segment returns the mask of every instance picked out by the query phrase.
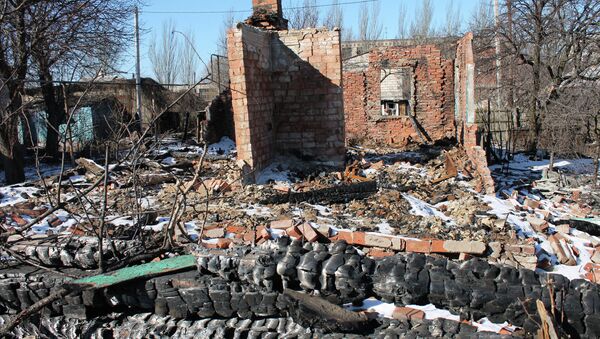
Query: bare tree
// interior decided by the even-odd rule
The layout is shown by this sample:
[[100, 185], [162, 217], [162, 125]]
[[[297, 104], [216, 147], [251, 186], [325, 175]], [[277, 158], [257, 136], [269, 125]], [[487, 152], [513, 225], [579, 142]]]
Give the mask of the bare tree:
[[19, 113], [22, 108], [22, 96], [24, 89], [24, 82], [27, 75], [29, 58], [31, 51], [31, 38], [29, 34], [27, 4], [25, 0], [19, 1], [0, 1], [0, 18], [3, 18], [0, 22], [0, 76], [3, 80], [3, 86], [8, 93], [9, 103], [1, 106], [0, 117], [0, 152], [4, 168], [6, 181], [10, 184], [24, 181], [23, 149], [18, 140], [18, 133]]
[[184, 33], [185, 40], [180, 50], [179, 58], [179, 62], [181, 69], [181, 79], [182, 83], [190, 85], [194, 83], [197, 76], [198, 62], [198, 57], [195, 50], [195, 37], [193, 31], [189, 30]]
[[332, 5], [326, 15], [323, 21], [323, 25], [329, 29], [332, 29], [336, 27], [341, 29], [343, 22], [343, 12], [342, 8], [339, 4], [339, 0], [333, 0]]
[[289, 11], [288, 9], [289, 22], [288, 23], [290, 28], [295, 29], [301, 29], [310, 27], [314, 28], [318, 26], [319, 18], [320, 15], [318, 7], [316, 7], [316, 0], [304, 0], [300, 3], [299, 1], [289, 2]]
[[457, 7], [454, 0], [449, 0], [446, 9], [446, 14], [444, 32], [446, 36], [457, 36], [460, 34], [461, 26], [461, 20], [462, 20], [459, 9]]
[[351, 41], [355, 39], [354, 31], [350, 25], [346, 25], [342, 30], [341, 40], [344, 41]]
[[36, 29], [32, 29], [32, 56], [33, 66], [38, 76], [47, 114], [47, 131], [45, 153], [53, 157], [58, 156], [59, 137], [58, 133], [59, 125], [65, 119], [64, 105], [61, 91], [56, 91], [54, 81], [56, 76], [63, 80], [69, 80], [96, 73], [99, 68], [107, 69], [112, 62], [119, 56], [130, 35], [130, 22], [134, 1], [100, 0], [72, 0], [61, 2], [40, 2], [30, 6], [29, 10], [34, 14]]
[[404, 1], [400, 1], [399, 7], [398, 18], [398, 27], [397, 38], [400, 39], [406, 39], [407, 37], [407, 27], [406, 16], [407, 12], [406, 5]]
[[234, 10], [235, 9], [231, 8], [228, 13], [224, 16], [219, 34], [218, 43], [217, 41], [218, 54], [223, 55], [223, 56], [227, 55], [227, 32], [235, 26]]
[[175, 25], [171, 20], [163, 23], [162, 31], [159, 38], [155, 33], [149, 47], [149, 55], [152, 65], [154, 74], [158, 82], [165, 84], [174, 84], [179, 78], [181, 72], [181, 68], [178, 62], [178, 56], [180, 48], [180, 45], [173, 32], [177, 29]]
[[421, 0], [421, 6], [416, 9], [415, 17], [414, 17], [410, 27], [410, 34], [411, 38], [423, 41], [430, 37], [430, 36], [434, 35], [434, 28], [432, 27], [433, 13], [434, 10], [430, 0]]
[[512, 65], [516, 60], [521, 65], [516, 75], [521, 76], [508, 83], [516, 87], [515, 92], [520, 93], [517, 103], [525, 111], [529, 130], [527, 143], [529, 152], [534, 152], [539, 145], [544, 114], [549, 111], [548, 105], [552, 102], [560, 102], [561, 90], [581, 81], [595, 81], [600, 79], [600, 74], [596, 71], [600, 65], [600, 27], [598, 23], [600, 16], [600, 3], [596, 0], [578, 0], [564, 1], [542, 0], [510, 0], [510, 6], [505, 6], [500, 14], [500, 24], [497, 29], [504, 44], [502, 51], [505, 58], [510, 58], [509, 62], [502, 63]]
[[469, 20], [468, 24], [469, 30], [478, 34], [486, 30], [492, 29], [494, 25], [494, 20], [492, 0], [479, 0], [476, 8]]
[[365, 41], [377, 40], [381, 38], [383, 31], [383, 26], [380, 20], [380, 2], [373, 2], [370, 8], [366, 3], [362, 5], [360, 10], [359, 17], [359, 39]]

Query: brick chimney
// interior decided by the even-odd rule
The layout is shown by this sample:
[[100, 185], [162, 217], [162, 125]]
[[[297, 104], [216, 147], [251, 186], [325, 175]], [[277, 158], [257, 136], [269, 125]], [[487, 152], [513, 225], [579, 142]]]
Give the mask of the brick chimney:
[[268, 30], [287, 30], [288, 26], [288, 21], [283, 18], [281, 0], [252, 0], [253, 8], [253, 15], [247, 19], [246, 23], [253, 26]]
[[271, 13], [276, 13], [278, 17], [282, 17], [282, 11], [281, 0], [252, 0], [253, 6], [253, 11], [255, 12], [258, 10], [264, 10]]

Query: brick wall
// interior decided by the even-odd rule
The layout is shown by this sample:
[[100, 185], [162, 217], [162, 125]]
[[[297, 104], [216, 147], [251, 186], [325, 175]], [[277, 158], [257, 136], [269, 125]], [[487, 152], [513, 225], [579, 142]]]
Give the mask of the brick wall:
[[310, 29], [298, 31], [265, 31], [243, 24], [228, 32], [228, 46], [230, 73], [238, 158], [247, 161], [252, 169], [259, 170], [267, 166], [276, 154], [294, 155], [302, 159], [337, 166], [343, 164], [345, 152], [343, 101], [341, 86], [341, 68], [339, 31], [333, 31]]
[[419, 135], [408, 116], [389, 117], [381, 115], [381, 71], [391, 69], [409, 69], [412, 76], [410, 110], [427, 138], [432, 141], [453, 137], [454, 130], [453, 60], [442, 56], [440, 49], [432, 44], [413, 47], [399, 47], [377, 48], [370, 52], [367, 68], [344, 69], [344, 93], [345, 115], [348, 138], [367, 139], [376, 142], [404, 146], [414, 141], [421, 142]]
[[473, 36], [472, 33], [467, 33], [464, 37], [459, 40], [457, 44], [457, 50], [455, 64], [455, 78], [457, 79], [455, 88], [456, 98], [456, 107], [457, 139], [465, 148], [467, 155], [475, 168], [479, 177], [480, 183], [478, 189], [490, 194], [494, 192], [494, 183], [488, 165], [485, 151], [479, 144], [479, 133], [475, 115], [475, 69], [472, 45]]
[[275, 63], [272, 78], [277, 85], [273, 92], [275, 103], [274, 121], [276, 134], [276, 151], [281, 154], [291, 154], [310, 161], [329, 162], [332, 166], [343, 163], [345, 152], [343, 101], [341, 85], [341, 68], [339, 31], [307, 29], [308, 30], [278, 31], [278, 37], [273, 44], [273, 59]]

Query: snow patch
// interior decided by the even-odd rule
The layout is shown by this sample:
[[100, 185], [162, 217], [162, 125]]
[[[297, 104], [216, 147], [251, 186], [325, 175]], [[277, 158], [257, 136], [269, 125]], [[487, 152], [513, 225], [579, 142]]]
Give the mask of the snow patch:
[[443, 220], [448, 222], [452, 222], [452, 219], [447, 216], [438, 210], [433, 206], [411, 195], [406, 193], [402, 193], [402, 196], [411, 204], [411, 209], [410, 213], [414, 215], [426, 217], [437, 217]]
[[286, 166], [277, 163], [273, 163], [267, 167], [263, 170], [261, 172], [258, 177], [256, 181], [258, 185], [264, 185], [270, 182], [274, 182], [291, 183], [292, 181], [292, 176], [289, 170], [285, 169]]
[[220, 141], [216, 143], [212, 144], [208, 146], [207, 153], [210, 155], [228, 155], [237, 149], [234, 141], [227, 137], [222, 137]]

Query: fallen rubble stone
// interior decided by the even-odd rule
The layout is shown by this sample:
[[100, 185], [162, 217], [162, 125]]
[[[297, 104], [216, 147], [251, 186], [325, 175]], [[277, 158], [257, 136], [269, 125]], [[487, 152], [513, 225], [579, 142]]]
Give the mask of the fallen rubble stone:
[[378, 191], [377, 182], [373, 181], [365, 181], [367, 182], [362, 182], [347, 184], [343, 184], [331, 187], [301, 192], [291, 192], [287, 194], [280, 194], [271, 196], [261, 201], [262, 204], [272, 204], [295, 203], [307, 202], [312, 204], [333, 203], [340, 203], [358, 199], [365, 199]]
[[425, 318], [425, 314], [423, 311], [412, 308], [406, 307], [396, 307], [394, 310], [392, 315], [393, 319], [411, 319], [409, 320], [418, 319], [423, 319]]
[[567, 265], [575, 265], [577, 261], [572, 251], [565, 241], [565, 240], [560, 237], [556, 235], [551, 235], [548, 239], [550, 240], [550, 244], [556, 255], [560, 263]]

